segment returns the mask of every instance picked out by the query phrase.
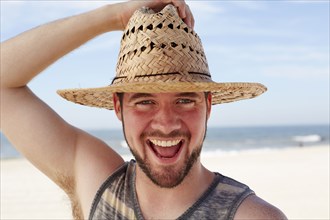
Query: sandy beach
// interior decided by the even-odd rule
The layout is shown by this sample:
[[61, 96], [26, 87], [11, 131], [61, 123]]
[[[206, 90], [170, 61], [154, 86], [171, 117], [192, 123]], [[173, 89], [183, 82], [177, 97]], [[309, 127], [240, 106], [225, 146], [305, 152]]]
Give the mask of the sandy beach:
[[[222, 155], [202, 155], [202, 161], [204, 165], [212, 171], [216, 171], [240, 181], [248, 185], [262, 198], [278, 207], [286, 214], [289, 219], [329, 219], [329, 146], [319, 146], [317, 147], [295, 148], [290, 148], [278, 150], [246, 151], [234, 153], [226, 153]], [[71, 219], [71, 212], [69, 202], [64, 193], [54, 184], [28, 162], [24, 159], [12, 159], [8, 160], [1, 160], [1, 219]]]

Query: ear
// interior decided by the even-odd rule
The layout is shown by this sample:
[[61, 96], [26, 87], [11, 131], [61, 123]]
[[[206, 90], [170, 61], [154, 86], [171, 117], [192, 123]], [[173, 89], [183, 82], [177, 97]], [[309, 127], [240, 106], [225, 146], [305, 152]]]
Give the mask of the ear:
[[212, 103], [212, 94], [213, 93], [209, 92], [206, 100], [207, 108], [207, 121], [209, 118], [211, 113]]
[[122, 121], [122, 117], [121, 110], [122, 110], [121, 108], [121, 104], [119, 98], [117, 94], [113, 94], [114, 112], [115, 111], [117, 118], [121, 121]]

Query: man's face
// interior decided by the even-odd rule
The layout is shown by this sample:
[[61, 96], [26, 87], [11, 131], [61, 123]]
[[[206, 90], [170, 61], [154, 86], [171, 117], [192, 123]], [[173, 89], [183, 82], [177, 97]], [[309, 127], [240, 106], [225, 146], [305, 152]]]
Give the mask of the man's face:
[[117, 96], [114, 98], [116, 114], [122, 122], [126, 140], [139, 166], [148, 177], [157, 185], [161, 187], [171, 188], [180, 184], [193, 166], [198, 161], [206, 131], [206, 123], [210, 113], [211, 105], [211, 95], [205, 96], [203, 92], [197, 93], [159, 93], [155, 94], [145, 93], [127, 93], [123, 95], [121, 107]]

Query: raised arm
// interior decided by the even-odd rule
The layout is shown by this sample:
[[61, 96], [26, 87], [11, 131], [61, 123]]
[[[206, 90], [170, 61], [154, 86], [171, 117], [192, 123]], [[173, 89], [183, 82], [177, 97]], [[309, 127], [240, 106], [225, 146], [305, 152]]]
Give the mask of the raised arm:
[[[21, 34], [1, 44], [1, 130], [18, 150], [39, 169], [65, 190], [75, 204], [77, 214], [86, 218], [95, 193], [100, 185], [123, 161], [119, 155], [101, 141], [78, 129], [68, 124], [50, 108], [31, 92], [27, 86], [30, 80], [60, 58], [89, 40], [105, 32], [124, 29], [128, 20], [133, 12], [144, 5], [155, 8], [160, 8], [168, 1], [134, 1], [104, 6], [98, 9], [78, 15], [56, 21], [43, 25]], [[186, 15], [186, 10], [184, 2], [175, 0], [173, 4], [178, 7], [183, 18], [189, 23], [193, 23], [191, 14]]]
[[[65, 190], [72, 200], [79, 201], [83, 207], [92, 195], [100, 181], [123, 162], [121, 158], [101, 141], [69, 125], [51, 109], [31, 92], [27, 86], [29, 81], [48, 66], [66, 54], [94, 37], [105, 32], [121, 28], [121, 19], [114, 13], [120, 5], [107, 6], [79, 15], [52, 22], [38, 27], [24, 33], [1, 44], [1, 130], [18, 150], [39, 169]], [[98, 172], [90, 172], [87, 168], [93, 169], [98, 168]], [[89, 189], [84, 189], [82, 183], [87, 184]], [[79, 190], [85, 193], [79, 193], [79, 198], [75, 198]], [[94, 173], [88, 178], [84, 175]]]

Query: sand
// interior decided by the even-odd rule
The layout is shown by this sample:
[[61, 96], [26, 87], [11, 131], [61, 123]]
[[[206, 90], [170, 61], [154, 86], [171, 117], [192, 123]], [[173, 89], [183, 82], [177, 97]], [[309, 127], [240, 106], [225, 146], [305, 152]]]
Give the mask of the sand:
[[[202, 155], [202, 161], [205, 166], [211, 170], [216, 171], [231, 177], [248, 185], [261, 197], [279, 208], [286, 214], [289, 219], [329, 219], [329, 146], [317, 146], [319, 147], [291, 148], [277, 150], [249, 151], [245, 151], [220, 155]], [[28, 162], [24, 159], [1, 160], [1, 212], [0, 219], [71, 219], [71, 212], [69, 202], [64, 193], [54, 184]]]

